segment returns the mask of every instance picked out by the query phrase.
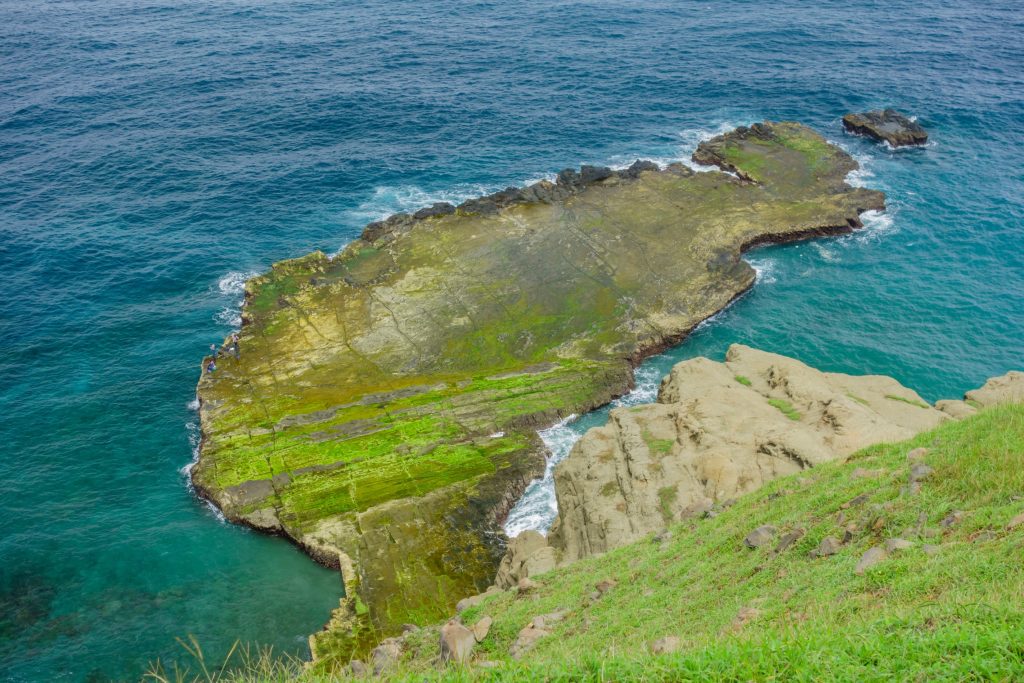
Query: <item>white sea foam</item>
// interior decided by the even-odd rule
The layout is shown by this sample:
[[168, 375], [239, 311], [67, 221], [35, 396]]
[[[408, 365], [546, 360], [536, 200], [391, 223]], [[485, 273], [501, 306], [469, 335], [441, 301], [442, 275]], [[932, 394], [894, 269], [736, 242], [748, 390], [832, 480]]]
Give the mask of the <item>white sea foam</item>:
[[244, 301], [245, 282], [259, 273], [253, 271], [231, 271], [220, 278], [217, 283], [217, 291], [226, 301], [225, 305], [213, 316], [214, 321], [237, 330], [241, 327], [242, 322], [241, 315], [241, 307]]
[[775, 260], [765, 257], [759, 258], [746, 258], [747, 261], [755, 271], [756, 282], [759, 284], [772, 284], [777, 282], [777, 264]]
[[722, 170], [715, 166], [708, 166], [697, 164], [691, 160], [692, 155], [696, 150], [700, 143], [706, 141], [735, 129], [739, 125], [732, 122], [724, 122], [713, 128], [702, 128], [684, 129], [678, 134], [680, 139], [679, 156], [677, 160], [697, 171], [714, 171]]
[[527, 530], [536, 530], [546, 533], [558, 513], [553, 483], [553, 469], [569, 452], [581, 435], [569, 426], [577, 418], [573, 414], [549, 428], [538, 432], [549, 453], [543, 477], [530, 483], [522, 497], [510, 512], [504, 527], [506, 534], [511, 538]]
[[840, 260], [840, 258], [835, 249], [826, 246], [820, 242], [813, 242], [812, 245], [814, 249], [823, 260], [829, 262], [836, 262]]
[[[185, 423], [186, 430], [191, 447], [192, 457], [191, 461], [179, 469], [185, 480], [186, 486], [191, 494], [197, 495], [193, 484], [191, 475], [193, 470], [198, 463], [199, 457], [199, 448], [201, 440], [201, 432], [199, 422], [195, 420], [191, 420]], [[201, 499], [202, 501], [218, 521], [227, 523], [222, 512], [210, 501], [205, 499]], [[196, 399], [196, 410], [198, 407], [198, 399]]]
[[357, 207], [346, 213], [345, 221], [359, 228], [370, 222], [385, 219], [396, 213], [405, 212], [414, 212], [438, 202], [446, 202], [456, 205], [469, 199], [485, 195], [501, 189], [478, 184], [461, 184], [448, 189], [429, 191], [415, 185], [381, 186], [375, 188], [372, 196]]
[[226, 295], [239, 295], [244, 294], [244, 289], [246, 281], [259, 274], [254, 271], [231, 271], [220, 278], [217, 285], [220, 292]]

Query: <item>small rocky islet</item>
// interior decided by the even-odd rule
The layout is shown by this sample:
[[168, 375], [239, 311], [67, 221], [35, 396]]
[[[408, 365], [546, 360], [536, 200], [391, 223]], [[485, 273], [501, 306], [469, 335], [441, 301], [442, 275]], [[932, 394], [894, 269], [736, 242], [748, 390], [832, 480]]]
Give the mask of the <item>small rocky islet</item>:
[[404, 623], [428, 623], [448, 616], [458, 601], [491, 585], [506, 548], [499, 524], [528, 484], [544, 470], [544, 448], [535, 431], [567, 415], [601, 406], [633, 386], [632, 368], [641, 359], [674, 343], [754, 284], [754, 271], [740, 256], [754, 245], [848, 232], [861, 226], [860, 213], [884, 209], [883, 193], [846, 184], [845, 177], [858, 166], [849, 155], [800, 123], [765, 123], [735, 130], [700, 144], [693, 160], [720, 169], [696, 171], [677, 163], [664, 168], [642, 161], [623, 171], [592, 167], [560, 173], [557, 180], [504, 191], [457, 206], [443, 205], [369, 225], [362, 236], [333, 258], [319, 252], [281, 263], [247, 283], [239, 357], [226, 356], [198, 382], [202, 443], [192, 482], [233, 521], [292, 539], [318, 561], [341, 569], [347, 593], [329, 628], [313, 639], [313, 653], [343, 658], [400, 632]]
[[928, 135], [924, 128], [914, 120], [893, 109], [886, 109], [857, 113], [847, 113], [842, 120], [845, 129], [852, 133], [868, 137], [878, 141], [888, 143], [891, 147], [912, 146], [924, 145], [928, 140]]

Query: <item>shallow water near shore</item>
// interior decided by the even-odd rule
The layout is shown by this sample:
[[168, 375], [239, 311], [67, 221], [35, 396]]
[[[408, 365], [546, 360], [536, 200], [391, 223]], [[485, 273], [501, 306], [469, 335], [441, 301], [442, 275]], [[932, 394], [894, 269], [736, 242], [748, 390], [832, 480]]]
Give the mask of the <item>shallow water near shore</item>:
[[[286, 542], [228, 525], [190, 493], [183, 470], [192, 459], [195, 416], [189, 406], [203, 351], [232, 331], [245, 276], [316, 248], [335, 253], [370, 220], [444, 199], [456, 200], [545, 176], [578, 163], [622, 164], [640, 156], [665, 161], [685, 155], [702, 135], [766, 118], [801, 120], [845, 147], [865, 164], [855, 181], [888, 192], [890, 211], [854, 235], [751, 252], [760, 279], [751, 291], [677, 347], [643, 364], [632, 400], [650, 400], [660, 376], [676, 361], [700, 354], [719, 359], [735, 341], [794, 356], [825, 370], [892, 375], [930, 400], [958, 395], [996, 374], [1024, 366], [1024, 131], [1024, 20], [1016, 3], [954, 3], [936, 9], [916, 3], [821, 4], [675, 3], [365, 3], [356, 8], [326, 2], [182, 2], [22, 3], [0, 0], [0, 434], [0, 680], [88, 680], [135, 679], [152, 659], [181, 656], [175, 638], [194, 634], [214, 661], [237, 639], [304, 655], [306, 634], [321, 627], [342, 591], [337, 574], [317, 566]], [[918, 116], [934, 140], [926, 148], [894, 151], [842, 133], [838, 118], [847, 111], [890, 105]], [[606, 409], [546, 432], [555, 449], [604, 419]], [[551, 504], [540, 484], [520, 509], [522, 524], [543, 524]]]

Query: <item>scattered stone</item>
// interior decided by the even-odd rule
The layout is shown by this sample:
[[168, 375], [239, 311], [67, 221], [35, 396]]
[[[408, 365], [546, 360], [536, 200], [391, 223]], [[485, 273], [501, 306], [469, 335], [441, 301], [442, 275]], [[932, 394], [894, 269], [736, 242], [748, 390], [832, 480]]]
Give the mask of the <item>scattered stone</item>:
[[928, 465], [922, 462], [917, 462], [911, 467], [909, 479], [912, 484], [925, 480], [934, 472], [934, 469]]
[[650, 648], [653, 655], [666, 654], [678, 651], [682, 647], [682, 642], [680, 638], [676, 636], [667, 636], [654, 641]]
[[401, 630], [402, 634], [406, 635], [417, 632], [421, 629], [416, 625], [408, 623], [402, 625]]
[[818, 547], [810, 553], [812, 557], [826, 557], [834, 555], [838, 553], [842, 545], [840, 540], [830, 536], [823, 538]]
[[939, 553], [940, 549], [940, 546], [932, 544], [924, 544], [922, 547], [922, 551], [929, 556], [933, 556]]
[[471, 628], [475, 639], [478, 642], [482, 642], [486, 637], [493, 622], [492, 618], [489, 616], [484, 616]]
[[856, 467], [851, 474], [851, 477], [855, 479], [876, 478], [880, 476], [885, 472], [881, 469], [868, 469], [860, 467]]
[[536, 619], [520, 631], [516, 640], [510, 648], [510, 656], [514, 659], [519, 659], [523, 654], [534, 646], [538, 640], [551, 634], [550, 631], [535, 625]]
[[942, 530], [931, 527], [926, 527], [921, 530], [920, 536], [924, 538], [934, 538], [938, 537], [942, 535]]
[[379, 676], [383, 673], [388, 670], [400, 659], [402, 651], [402, 641], [398, 638], [389, 638], [384, 640], [372, 651], [371, 655], [374, 675]]
[[654, 543], [663, 543], [668, 541], [672, 539], [673, 534], [670, 530], [666, 530], [656, 534], [653, 538]]
[[923, 461], [926, 456], [928, 452], [928, 449], [923, 447], [918, 447], [908, 452], [907, 457], [908, 461], [913, 462], [918, 462]]
[[742, 607], [739, 611], [730, 626], [730, 629], [735, 632], [743, 628], [746, 624], [755, 619], [761, 614], [760, 610], [754, 607]]
[[353, 676], [360, 677], [366, 676], [369, 670], [364, 662], [358, 659], [354, 659], [349, 662], [349, 669]]
[[890, 554], [895, 552], [909, 549], [913, 547], [913, 543], [901, 538], [895, 538], [889, 539], [885, 542], [885, 551]]
[[997, 537], [996, 533], [991, 530], [980, 530], [970, 535], [969, 540], [973, 542], [983, 542], [993, 540]]
[[495, 661], [489, 660], [485, 660], [474, 663], [478, 668], [489, 669], [495, 669], [500, 667], [502, 663]]
[[777, 532], [776, 526], [768, 525], [762, 525], [748, 534], [744, 540], [744, 544], [751, 549], [755, 549], [763, 546], [771, 542], [774, 538]]
[[871, 548], [864, 553], [855, 568], [855, 573], [859, 575], [863, 574], [869, 569], [885, 559], [887, 555], [884, 549], [876, 546]]
[[909, 118], [893, 109], [885, 109], [858, 113], [848, 113], [843, 118], [843, 124], [846, 130], [859, 135], [863, 135], [879, 141], [885, 141], [894, 147], [916, 145], [927, 143], [928, 135], [924, 128]]
[[652, 597], [655, 593], [655, 591], [651, 589], [646, 589], [643, 593], [644, 598], [645, 597]]
[[960, 522], [966, 514], [962, 511], [953, 511], [940, 521], [940, 525], [945, 528], [949, 528]]
[[774, 550], [775, 555], [783, 552], [793, 545], [797, 541], [804, 536], [806, 530], [799, 528], [784, 535], [779, 541]]
[[842, 504], [840, 508], [844, 510], [852, 507], [856, 507], [862, 505], [868, 501], [870, 497], [868, 493], [864, 493], [859, 495], [847, 502]]
[[881, 531], [885, 527], [886, 523], [886, 518], [883, 516], [878, 516], [874, 521], [871, 527], [873, 531]]
[[452, 618], [442, 627], [440, 637], [440, 656], [443, 663], [453, 662], [459, 664], [466, 663], [477, 640], [473, 632]]
[[613, 579], [605, 579], [595, 585], [596, 589], [600, 595], [603, 595], [609, 591], [617, 585], [617, 581]]
[[517, 592], [521, 595], [537, 588], [540, 584], [528, 578], [521, 578], [517, 583]]
[[[483, 593], [465, 598], [459, 601], [456, 605], [456, 613], [459, 614], [468, 609], [480, 605], [487, 598], [493, 595], [500, 594], [503, 590], [496, 585], [492, 585]], [[403, 630], [408, 626], [413, 626], [410, 624], [403, 626]]]
[[1013, 529], [1023, 524], [1024, 524], [1024, 513], [1020, 513], [1014, 517], [1009, 521], [1007, 525], [1007, 529]]

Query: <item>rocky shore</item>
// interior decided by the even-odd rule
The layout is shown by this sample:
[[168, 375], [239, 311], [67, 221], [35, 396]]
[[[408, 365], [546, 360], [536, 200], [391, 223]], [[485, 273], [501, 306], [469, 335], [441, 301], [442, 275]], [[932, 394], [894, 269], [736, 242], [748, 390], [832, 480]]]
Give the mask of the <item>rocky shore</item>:
[[[679, 521], [716, 514], [742, 495], [758, 489], [773, 479], [802, 472], [825, 462], [836, 461], [873, 444], [899, 442], [951, 420], [972, 416], [979, 408], [1024, 401], [1024, 373], [1012, 372], [989, 380], [983, 387], [967, 393], [963, 400], [941, 400], [933, 406], [889, 376], [853, 376], [822, 372], [793, 359], [739, 345], [731, 346], [723, 364], [701, 357], [677, 364], [661, 384], [657, 403], [612, 410], [607, 425], [589, 430], [555, 470], [555, 489], [560, 513], [547, 538], [533, 531], [511, 540], [494, 584], [505, 589], [522, 580], [590, 556], [599, 555], [662, 531]], [[869, 479], [878, 474], [866, 469], [858, 474]]]
[[247, 283], [239, 359], [225, 357], [198, 385], [202, 439], [199, 461], [192, 474], [197, 492], [214, 502], [230, 520], [293, 539], [319, 562], [342, 569], [347, 593], [328, 630], [314, 638], [314, 653], [343, 658], [401, 630], [404, 623], [427, 623], [449, 614], [457, 601], [490, 585], [505, 548], [499, 525], [523, 487], [543, 469], [544, 454], [535, 429], [608, 402], [632, 386], [632, 365], [681, 338], [752, 285], [755, 273], [739, 256], [753, 245], [841, 233], [860, 227], [859, 213], [885, 208], [883, 194], [844, 183], [856, 161], [809, 129], [796, 123], [766, 123], [738, 129], [702, 144], [693, 160], [724, 169], [699, 173], [677, 163], [664, 168], [643, 161], [622, 172], [589, 166], [522, 189], [513, 188], [454, 207], [445, 203], [369, 225], [362, 236], [333, 259], [319, 252], [281, 263]]

